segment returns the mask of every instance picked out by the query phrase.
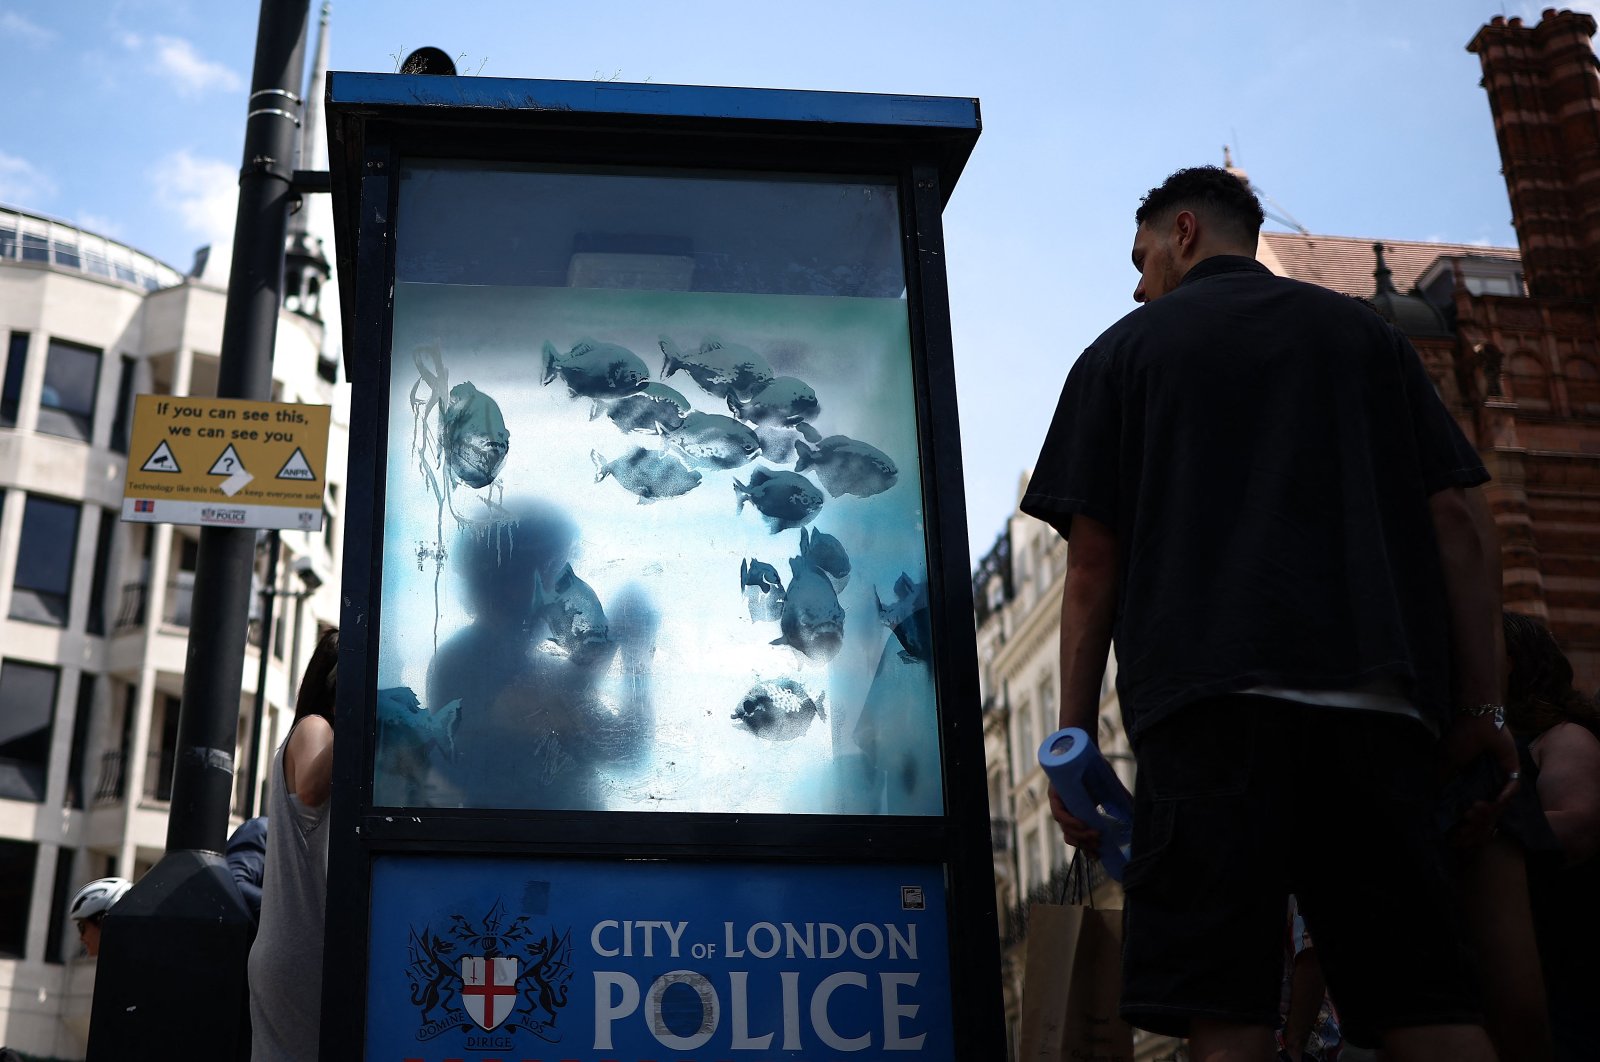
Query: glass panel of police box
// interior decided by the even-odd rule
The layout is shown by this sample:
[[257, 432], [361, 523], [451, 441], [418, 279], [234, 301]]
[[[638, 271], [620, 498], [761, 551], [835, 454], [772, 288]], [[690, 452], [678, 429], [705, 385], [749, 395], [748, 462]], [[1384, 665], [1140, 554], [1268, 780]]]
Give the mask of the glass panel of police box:
[[374, 797], [379, 806], [931, 815], [942, 813], [936, 700], [930, 664], [926, 541], [897, 187], [893, 180], [414, 163], [402, 168], [398, 208]]

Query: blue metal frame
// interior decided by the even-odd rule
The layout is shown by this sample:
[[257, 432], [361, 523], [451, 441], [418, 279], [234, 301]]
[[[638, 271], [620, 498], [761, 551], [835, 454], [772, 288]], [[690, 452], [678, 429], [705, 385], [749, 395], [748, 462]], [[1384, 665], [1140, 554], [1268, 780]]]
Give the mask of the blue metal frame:
[[482, 77], [451, 77], [340, 72], [330, 75], [329, 102], [370, 107], [430, 107], [604, 114], [637, 118], [641, 116], [891, 126], [934, 126], [975, 132], [979, 128], [976, 99], [780, 89], [740, 88], [595, 81], [583, 82]]

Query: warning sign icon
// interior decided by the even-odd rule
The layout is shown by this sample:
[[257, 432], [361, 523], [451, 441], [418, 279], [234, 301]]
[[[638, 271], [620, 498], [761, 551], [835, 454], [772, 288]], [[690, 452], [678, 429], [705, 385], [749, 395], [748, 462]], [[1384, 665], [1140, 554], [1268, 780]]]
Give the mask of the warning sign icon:
[[316, 477], [300, 447], [296, 447], [292, 455], [277, 474], [276, 478], [288, 480], [313, 481]]
[[231, 476], [243, 471], [244, 467], [233, 445], [230, 443], [209, 469], [209, 475]]
[[174, 455], [165, 441], [161, 441], [141, 467], [142, 472], [155, 472], [178, 473], [181, 469]]

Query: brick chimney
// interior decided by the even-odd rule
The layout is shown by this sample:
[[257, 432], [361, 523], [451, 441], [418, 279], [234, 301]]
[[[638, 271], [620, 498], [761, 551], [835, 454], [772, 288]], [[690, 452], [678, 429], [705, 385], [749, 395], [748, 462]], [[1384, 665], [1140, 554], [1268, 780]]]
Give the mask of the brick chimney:
[[1466, 47], [1479, 56], [1494, 122], [1530, 296], [1600, 300], [1600, 68], [1591, 41], [1597, 30], [1596, 19], [1586, 13], [1546, 8], [1537, 27], [1525, 27], [1519, 18], [1494, 17]]

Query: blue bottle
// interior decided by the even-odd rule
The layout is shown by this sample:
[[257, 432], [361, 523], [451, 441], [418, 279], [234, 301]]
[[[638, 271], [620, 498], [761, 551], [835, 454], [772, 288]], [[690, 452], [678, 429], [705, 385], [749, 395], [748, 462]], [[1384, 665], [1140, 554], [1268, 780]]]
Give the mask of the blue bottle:
[[1108, 875], [1120, 883], [1130, 853], [1134, 799], [1083, 728], [1066, 728], [1049, 735], [1040, 746], [1038, 759], [1052, 786], [1072, 815], [1101, 833], [1100, 859]]

